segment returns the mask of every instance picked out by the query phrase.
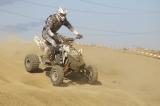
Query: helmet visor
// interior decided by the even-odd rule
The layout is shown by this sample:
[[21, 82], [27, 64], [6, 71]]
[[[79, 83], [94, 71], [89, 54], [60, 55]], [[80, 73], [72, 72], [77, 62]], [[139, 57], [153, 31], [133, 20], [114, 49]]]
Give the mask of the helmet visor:
[[67, 14], [60, 13], [61, 16], [65, 17], [66, 15]]

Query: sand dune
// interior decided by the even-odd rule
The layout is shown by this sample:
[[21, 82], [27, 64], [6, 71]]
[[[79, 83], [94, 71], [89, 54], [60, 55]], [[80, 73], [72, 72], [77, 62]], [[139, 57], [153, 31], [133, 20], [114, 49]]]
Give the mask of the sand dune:
[[76, 81], [65, 83], [65, 86], [61, 87], [56, 87], [52, 86], [50, 79], [45, 75], [45, 72], [39, 73], [26, 73], [23, 62], [26, 54], [31, 53], [41, 53], [34, 43], [24, 43], [23, 40], [16, 40], [6, 41], [5, 43], [1, 43], [0, 48], [0, 105], [3, 106], [45, 106], [107, 106], [160, 106], [160, 60], [151, 58], [128, 53], [118, 50], [114, 50], [106, 48], [101, 47], [83, 46], [76, 46], [79, 48], [83, 48], [84, 57], [87, 63], [95, 65], [97, 67], [99, 74], [99, 82], [95, 85], [90, 85], [86, 83], [79, 83], [79, 81]]

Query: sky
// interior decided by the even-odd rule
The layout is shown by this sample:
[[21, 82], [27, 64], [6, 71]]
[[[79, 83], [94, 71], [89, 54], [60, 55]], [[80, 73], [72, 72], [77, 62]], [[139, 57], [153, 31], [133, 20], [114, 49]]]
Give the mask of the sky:
[[[120, 48], [127, 47], [141, 47], [160, 50], [160, 1], [158, 0], [98, 0], [100, 1], [94, 0], [34, 0], [36, 1], [30, 0], [0, 0], [0, 40], [6, 36], [12, 36], [12, 33], [15, 33], [21, 37], [27, 40], [31, 40], [36, 35], [40, 35], [45, 21], [48, 16], [55, 13], [59, 6], [67, 9], [68, 13], [67, 18], [70, 22], [84, 37], [84, 38], [76, 42], [88, 44], [99, 44], [106, 45], [110, 47]], [[63, 27], [58, 32], [73, 38], [74, 36], [67, 28]]]

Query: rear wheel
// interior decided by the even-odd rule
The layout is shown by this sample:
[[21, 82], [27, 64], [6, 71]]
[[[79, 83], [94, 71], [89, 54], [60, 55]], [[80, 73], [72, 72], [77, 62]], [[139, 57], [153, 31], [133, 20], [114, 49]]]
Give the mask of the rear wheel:
[[88, 80], [88, 83], [91, 84], [95, 84], [97, 81], [98, 77], [98, 73], [96, 69], [96, 68], [93, 67], [93, 66], [90, 66], [86, 67], [86, 76]]
[[57, 65], [55, 66], [53, 66], [50, 72], [50, 77], [53, 85], [56, 86], [60, 86], [63, 82], [64, 76], [64, 72], [62, 67]]
[[34, 54], [30, 54], [26, 56], [25, 59], [24, 63], [25, 67], [28, 72], [34, 72], [38, 71], [39, 67], [39, 62], [40, 64], [38, 56]]

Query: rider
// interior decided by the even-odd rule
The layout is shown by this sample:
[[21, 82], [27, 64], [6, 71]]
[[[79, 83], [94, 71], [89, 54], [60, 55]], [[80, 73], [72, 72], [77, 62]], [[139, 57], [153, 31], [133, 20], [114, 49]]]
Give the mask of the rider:
[[52, 46], [47, 50], [46, 49], [45, 53], [50, 60], [51, 51], [53, 51], [50, 49], [54, 49], [54, 51], [59, 51], [59, 48], [58, 43], [60, 43], [58, 38], [58, 34], [57, 32], [63, 24], [65, 26], [72, 32], [76, 35], [78, 36], [75, 38], [79, 39], [83, 37], [79, 32], [74, 29], [74, 28], [69, 22], [66, 17], [67, 13], [67, 10], [60, 7], [56, 13], [52, 15], [49, 16], [45, 22], [45, 25], [42, 32], [42, 36], [46, 43], [47, 44]]

